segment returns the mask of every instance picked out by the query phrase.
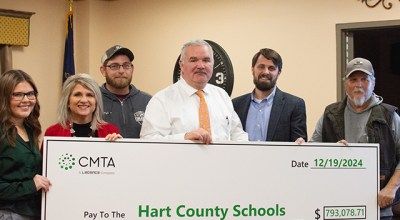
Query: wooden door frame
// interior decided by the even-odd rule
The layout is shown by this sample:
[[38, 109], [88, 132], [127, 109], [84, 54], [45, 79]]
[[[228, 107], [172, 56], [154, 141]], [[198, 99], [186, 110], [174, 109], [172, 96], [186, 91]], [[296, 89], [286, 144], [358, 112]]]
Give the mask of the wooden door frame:
[[[337, 74], [337, 101], [342, 100], [345, 96], [343, 85], [343, 74], [345, 70], [347, 62], [354, 57], [353, 39], [352, 34], [353, 32], [363, 30], [377, 29], [386, 28], [400, 28], [400, 20], [388, 20], [384, 21], [361, 22], [345, 23], [336, 24], [336, 62], [337, 66], [336, 70]], [[348, 39], [348, 43], [346, 43], [346, 36]]]

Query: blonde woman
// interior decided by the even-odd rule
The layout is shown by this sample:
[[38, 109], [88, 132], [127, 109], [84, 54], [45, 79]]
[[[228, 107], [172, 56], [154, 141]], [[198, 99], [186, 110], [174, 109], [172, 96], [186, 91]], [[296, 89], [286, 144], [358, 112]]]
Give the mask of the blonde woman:
[[59, 103], [58, 110], [59, 123], [51, 126], [45, 131], [45, 136], [86, 137], [103, 137], [107, 140], [113, 141], [122, 137], [119, 132], [118, 128], [114, 125], [105, 122], [102, 117], [103, 115], [103, 106], [101, 93], [98, 85], [94, 79], [90, 75], [82, 73], [75, 75], [69, 77], [64, 83], [60, 101]]

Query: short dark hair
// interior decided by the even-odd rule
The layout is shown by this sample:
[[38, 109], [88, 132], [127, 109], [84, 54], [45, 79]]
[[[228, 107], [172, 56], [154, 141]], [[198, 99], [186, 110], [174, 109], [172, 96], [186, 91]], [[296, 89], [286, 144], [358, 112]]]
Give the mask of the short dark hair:
[[278, 67], [280, 73], [281, 69], [282, 71], [283, 62], [281, 56], [275, 51], [271, 49], [267, 48], [262, 48], [264, 49], [260, 49], [254, 56], [252, 60], [252, 67], [254, 67], [260, 55], [261, 55], [270, 60], [274, 63], [274, 65]]

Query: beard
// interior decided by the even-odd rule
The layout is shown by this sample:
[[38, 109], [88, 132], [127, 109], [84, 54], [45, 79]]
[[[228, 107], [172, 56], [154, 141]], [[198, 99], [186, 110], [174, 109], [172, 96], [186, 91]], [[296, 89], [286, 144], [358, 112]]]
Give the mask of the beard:
[[359, 98], [349, 96], [349, 94], [347, 94], [347, 97], [352, 101], [355, 106], [361, 106], [365, 104], [371, 97], [372, 95], [372, 91], [364, 91], [364, 89], [354, 89], [353, 93], [354, 92], [364, 92], [362, 93], [366, 94], [361, 97], [357, 97]]
[[[257, 77], [259, 78], [254, 77], [253, 82], [254, 83], [256, 88], [261, 91], [268, 91], [273, 88], [274, 88], [276, 84], [277, 78], [272, 78], [272, 76], [265, 74], [261, 74]], [[270, 81], [268, 82], [266, 82], [259, 80], [264, 77], [266, 78]]]
[[366, 101], [366, 98], [364, 97], [360, 97], [362, 98], [355, 98], [351, 99], [354, 104], [354, 105], [358, 106], [362, 106]]
[[117, 89], [123, 89], [129, 86], [131, 82], [132, 78], [132, 76], [131, 76], [127, 78], [121, 78], [113, 79], [107, 75], [106, 76], [106, 83], [111, 86]]

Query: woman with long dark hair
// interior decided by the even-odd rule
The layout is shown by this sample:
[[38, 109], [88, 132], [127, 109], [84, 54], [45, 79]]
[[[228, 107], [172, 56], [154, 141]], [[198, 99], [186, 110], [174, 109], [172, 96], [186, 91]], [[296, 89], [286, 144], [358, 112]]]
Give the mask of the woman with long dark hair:
[[42, 171], [42, 158], [39, 149], [39, 138], [42, 131], [39, 120], [40, 112], [40, 106], [37, 98], [38, 92], [36, 85], [28, 74], [21, 70], [11, 70], [4, 73], [0, 76], [0, 217], [6, 219], [29, 220], [40, 219], [41, 190], [48, 191], [51, 183], [47, 178], [41, 175]]

